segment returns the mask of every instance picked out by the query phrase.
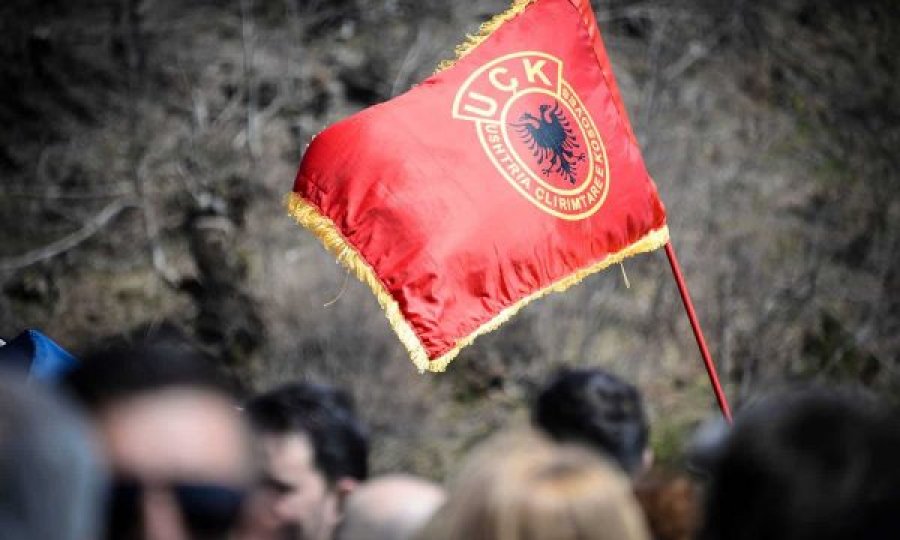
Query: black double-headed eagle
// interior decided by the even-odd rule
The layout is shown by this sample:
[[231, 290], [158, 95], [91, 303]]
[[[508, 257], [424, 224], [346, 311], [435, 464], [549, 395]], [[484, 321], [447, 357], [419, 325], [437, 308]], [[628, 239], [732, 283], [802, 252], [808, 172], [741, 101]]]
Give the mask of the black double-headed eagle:
[[577, 164], [585, 159], [584, 153], [577, 153], [580, 147], [564, 112], [557, 101], [553, 106], [545, 103], [540, 105], [538, 117], [526, 111], [519, 118], [517, 123], [511, 123], [536, 159], [544, 176], [548, 176], [552, 172], [558, 174], [574, 186], [577, 178], [576, 170]]

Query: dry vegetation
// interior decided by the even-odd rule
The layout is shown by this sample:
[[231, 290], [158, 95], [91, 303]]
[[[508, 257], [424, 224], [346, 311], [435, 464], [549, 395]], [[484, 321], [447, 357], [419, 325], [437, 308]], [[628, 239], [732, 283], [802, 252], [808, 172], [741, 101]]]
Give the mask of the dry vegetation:
[[[633, 287], [626, 289], [617, 269], [591, 278], [566, 294], [541, 301], [461, 355], [444, 376], [420, 376], [408, 362], [371, 295], [286, 217], [280, 205], [305, 144], [322, 127], [361, 108], [398, 94], [428, 74], [478, 22], [505, 7], [504, 0], [460, 2], [397, 0], [250, 0], [181, 2], [172, 0], [96, 0], [80, 2], [9, 0], [0, 7], [0, 121], [0, 228], [0, 336], [37, 326], [76, 351], [108, 336], [169, 322], [184, 328], [256, 387], [299, 376], [337, 381], [351, 387], [376, 434], [376, 469], [408, 468], [441, 477], [463, 449], [504, 423], [525, 421], [524, 407], [536, 386], [559, 365], [604, 365], [639, 383], [649, 400], [659, 453], [674, 457], [685, 430], [712, 411], [713, 402], [662, 254], [643, 256], [625, 264]], [[771, 386], [798, 379], [853, 380], [888, 393], [900, 387], [900, 227], [900, 91], [897, 87], [900, 10], [892, 1], [609, 0], [594, 3], [646, 159], [669, 209], [671, 229], [729, 394], [737, 402]]]

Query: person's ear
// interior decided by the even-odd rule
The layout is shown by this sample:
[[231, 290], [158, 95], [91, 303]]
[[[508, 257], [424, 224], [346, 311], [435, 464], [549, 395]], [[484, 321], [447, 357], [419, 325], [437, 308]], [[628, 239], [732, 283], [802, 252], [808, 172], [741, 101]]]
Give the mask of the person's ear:
[[342, 514], [347, 500], [352, 493], [360, 484], [358, 480], [348, 477], [341, 477], [335, 484], [334, 490], [337, 496], [338, 511]]
[[642, 474], [650, 470], [653, 466], [655, 457], [652, 449], [648, 447], [643, 451], [642, 457], [641, 472]]

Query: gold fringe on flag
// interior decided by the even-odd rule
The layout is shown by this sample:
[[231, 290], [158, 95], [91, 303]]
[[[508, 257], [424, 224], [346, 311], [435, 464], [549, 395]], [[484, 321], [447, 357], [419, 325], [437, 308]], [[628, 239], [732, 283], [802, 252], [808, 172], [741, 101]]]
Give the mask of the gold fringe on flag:
[[451, 67], [459, 60], [468, 54], [489, 37], [495, 31], [507, 22], [523, 12], [528, 5], [534, 2], [534, 0], [514, 0], [508, 9], [503, 12], [496, 15], [489, 20], [481, 24], [478, 31], [474, 34], [467, 36], [466, 40], [455, 47], [455, 59], [441, 61], [436, 69], [435, 73], [442, 71]]
[[667, 226], [651, 231], [636, 242], [592, 265], [577, 271], [548, 286], [525, 297], [504, 309], [491, 319], [457, 342], [454, 348], [435, 359], [430, 360], [421, 342], [403, 315], [398, 304], [390, 294], [372, 268], [341, 233], [331, 219], [319, 212], [317, 208], [296, 193], [290, 193], [286, 202], [289, 213], [300, 225], [310, 230], [337, 259], [346, 268], [354, 272], [358, 279], [369, 286], [375, 295], [392, 328], [407, 350], [413, 363], [421, 371], [443, 372], [464, 347], [468, 346], [478, 337], [496, 329], [512, 317], [527, 304], [552, 292], [561, 292], [578, 283], [589, 275], [600, 271], [629, 257], [654, 250], [666, 244], [670, 240]]

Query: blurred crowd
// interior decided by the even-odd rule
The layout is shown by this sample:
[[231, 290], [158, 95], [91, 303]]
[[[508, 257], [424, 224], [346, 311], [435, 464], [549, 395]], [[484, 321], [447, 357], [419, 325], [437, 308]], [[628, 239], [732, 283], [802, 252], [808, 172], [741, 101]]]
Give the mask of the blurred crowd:
[[292, 381], [251, 396], [220, 371], [215, 362], [175, 335], [110, 344], [76, 359], [35, 334], [0, 347], [0, 540], [194, 539], [301, 540], [775, 540], [900, 539], [900, 418], [893, 407], [862, 391], [843, 388], [803, 388], [759, 398], [738, 410], [733, 427], [716, 418], [698, 429], [678, 471], [655, 468], [643, 398], [634, 386], [603, 369], [570, 369], [552, 375], [533, 401], [530, 426], [511, 427], [474, 447], [446, 485], [400, 471], [372, 476], [368, 464], [370, 435], [348, 392], [324, 382]]

